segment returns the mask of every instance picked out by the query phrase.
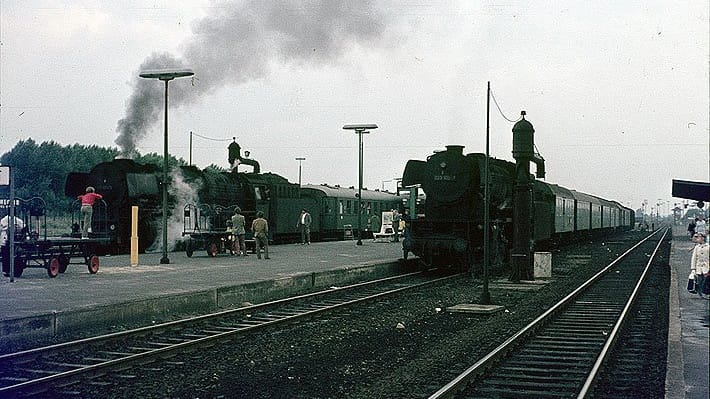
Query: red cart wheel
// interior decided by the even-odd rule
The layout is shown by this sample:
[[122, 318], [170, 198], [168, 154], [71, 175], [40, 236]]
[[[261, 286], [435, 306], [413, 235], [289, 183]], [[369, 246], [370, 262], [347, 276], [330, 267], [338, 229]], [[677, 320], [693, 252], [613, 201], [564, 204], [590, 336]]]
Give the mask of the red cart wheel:
[[48, 276], [52, 278], [56, 277], [59, 274], [60, 264], [59, 260], [55, 257], [52, 257], [49, 262], [47, 269]]
[[216, 243], [214, 242], [212, 242], [208, 244], [207, 252], [209, 257], [216, 257], [216, 256], [218, 252], [218, 247]]
[[95, 274], [98, 272], [99, 266], [99, 257], [95, 255], [91, 255], [89, 259], [88, 264], [88, 269], [91, 274]]

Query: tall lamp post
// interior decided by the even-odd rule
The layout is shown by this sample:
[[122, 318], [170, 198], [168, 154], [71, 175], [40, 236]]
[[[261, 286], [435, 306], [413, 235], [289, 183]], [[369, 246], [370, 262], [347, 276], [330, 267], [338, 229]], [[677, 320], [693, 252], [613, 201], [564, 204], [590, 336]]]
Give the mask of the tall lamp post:
[[358, 134], [359, 140], [359, 172], [358, 195], [358, 239], [355, 245], [362, 245], [361, 235], [362, 237], [362, 201], [361, 196], [363, 181], [363, 153], [362, 134], [369, 134], [369, 130], [377, 129], [379, 127], [375, 124], [355, 124], [351, 125], [344, 125], [343, 130], [355, 130], [355, 133]]
[[188, 77], [194, 75], [193, 71], [189, 69], [171, 70], [159, 70], [145, 70], [138, 75], [142, 78], [151, 79], [157, 79], [165, 82], [164, 98], [165, 107], [164, 118], [164, 154], [163, 173], [162, 196], [162, 219], [163, 231], [161, 264], [169, 264], [170, 262], [167, 253], [167, 207], [168, 197], [167, 193], [168, 171], [168, 84], [170, 80], [181, 77]]
[[302, 161], [306, 160], [306, 158], [304, 157], [296, 157], [295, 160], [297, 160], [299, 163], [299, 170], [298, 177], [299, 189], [301, 186], [301, 177], [302, 165]]

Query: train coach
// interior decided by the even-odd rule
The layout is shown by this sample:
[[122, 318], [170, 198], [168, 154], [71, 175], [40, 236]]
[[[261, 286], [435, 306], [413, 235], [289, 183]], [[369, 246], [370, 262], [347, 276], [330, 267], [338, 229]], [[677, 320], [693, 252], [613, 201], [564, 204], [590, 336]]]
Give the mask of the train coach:
[[[463, 154], [463, 146], [452, 146], [429, 156], [426, 161], [410, 160], [406, 165], [402, 182], [403, 186], [420, 185], [426, 195], [425, 216], [411, 220], [410, 236], [404, 242], [405, 256], [410, 251], [427, 263], [458, 263], [463, 266], [480, 265], [482, 258], [484, 215], [484, 166], [486, 155], [481, 153]], [[601, 234], [612, 234], [619, 231], [634, 228], [634, 212], [618, 203], [535, 179], [532, 183], [532, 239], [534, 248], [544, 248], [558, 241]], [[499, 262], [506, 263], [511, 251], [514, 228], [513, 222], [515, 209], [514, 196], [516, 167], [514, 163], [489, 157], [491, 244]]]

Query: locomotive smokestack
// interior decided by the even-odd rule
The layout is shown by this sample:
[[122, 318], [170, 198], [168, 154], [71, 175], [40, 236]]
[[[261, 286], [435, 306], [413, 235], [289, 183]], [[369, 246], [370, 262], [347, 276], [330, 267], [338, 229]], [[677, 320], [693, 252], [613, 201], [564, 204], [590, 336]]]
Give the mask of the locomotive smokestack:
[[460, 145], [447, 145], [446, 148], [447, 151], [459, 155], [463, 155], [463, 150], [464, 146]]

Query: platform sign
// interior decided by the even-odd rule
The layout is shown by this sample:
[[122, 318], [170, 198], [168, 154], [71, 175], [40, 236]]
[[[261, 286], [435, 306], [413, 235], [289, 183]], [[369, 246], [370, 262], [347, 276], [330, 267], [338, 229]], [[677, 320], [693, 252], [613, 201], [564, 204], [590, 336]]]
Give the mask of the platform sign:
[[10, 182], [10, 167], [8, 166], [0, 166], [0, 186], [9, 186]]
[[10, 178], [11, 170], [9, 166], [0, 166], [0, 197], [8, 197], [10, 189]]

